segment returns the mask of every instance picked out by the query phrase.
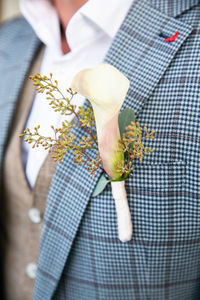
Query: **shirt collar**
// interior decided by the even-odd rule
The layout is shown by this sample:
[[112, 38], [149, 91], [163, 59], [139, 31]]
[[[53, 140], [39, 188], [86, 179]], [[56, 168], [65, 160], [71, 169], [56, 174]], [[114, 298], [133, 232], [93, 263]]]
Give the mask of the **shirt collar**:
[[50, 1], [46, 0], [20, 0], [19, 5], [20, 3], [20, 9], [22, 14], [26, 19], [32, 27], [39, 38], [44, 44], [50, 48], [55, 51], [61, 52], [60, 48], [59, 21], [57, 13], [54, 6], [52, 5]]
[[[109, 6], [107, 0], [88, 0], [72, 17], [66, 29], [66, 37], [70, 46], [71, 50], [73, 50], [84, 41], [86, 41], [94, 37], [99, 33], [103, 33], [112, 39], [113, 39], [125, 17], [128, 10], [133, 0], [109, 0]], [[20, 0], [20, 5], [21, 11], [24, 16], [31, 25], [42, 42], [61, 56], [60, 41], [60, 36], [59, 21], [57, 13], [54, 7], [49, 0]], [[81, 29], [83, 30], [77, 30], [77, 26]]]
[[90, 0], [84, 5], [80, 8], [80, 13], [89, 19], [108, 35], [109, 37], [113, 39], [117, 32], [127, 13], [133, 1], [134, 0], [108, 0], [94, 0]]

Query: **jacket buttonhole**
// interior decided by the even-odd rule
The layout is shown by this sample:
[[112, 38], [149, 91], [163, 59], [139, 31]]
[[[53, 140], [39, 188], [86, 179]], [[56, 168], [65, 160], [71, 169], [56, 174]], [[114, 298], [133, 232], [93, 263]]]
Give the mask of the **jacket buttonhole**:
[[161, 32], [159, 33], [159, 37], [160, 37], [164, 39], [165, 39], [169, 37], [165, 34]]

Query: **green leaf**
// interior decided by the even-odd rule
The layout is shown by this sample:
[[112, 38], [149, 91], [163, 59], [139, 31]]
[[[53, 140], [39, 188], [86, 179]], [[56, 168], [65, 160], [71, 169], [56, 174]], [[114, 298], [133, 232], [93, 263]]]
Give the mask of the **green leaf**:
[[98, 195], [103, 191], [106, 186], [110, 181], [106, 179], [104, 175], [102, 174], [98, 182], [97, 183], [97, 184], [93, 192], [92, 197], [96, 197]]
[[131, 122], [131, 121], [135, 122], [135, 115], [133, 110], [131, 109], [126, 109], [124, 110], [119, 114], [118, 121], [120, 132], [121, 138], [123, 137], [123, 133], [127, 132], [126, 131], [125, 128], [132, 123]]

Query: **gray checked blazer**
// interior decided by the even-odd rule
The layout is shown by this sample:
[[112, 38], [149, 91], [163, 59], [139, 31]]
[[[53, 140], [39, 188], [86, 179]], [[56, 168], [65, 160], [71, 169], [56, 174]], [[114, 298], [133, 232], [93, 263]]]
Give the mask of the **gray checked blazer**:
[[[91, 195], [101, 173], [99, 172], [95, 180], [84, 168], [76, 166], [70, 153], [65, 156], [63, 162], [57, 165], [52, 181], [48, 196], [41, 241], [34, 295], [34, 300], [193, 300], [200, 299], [200, 115], [200, 4], [198, 0], [135, 0], [116, 36], [106, 56], [105, 60], [123, 72], [132, 82], [123, 108], [133, 108], [141, 125], [157, 131], [155, 141], [147, 141], [145, 146], [154, 147], [154, 153], [144, 159], [142, 163], [135, 161], [134, 174], [126, 181], [126, 185], [134, 229], [132, 241], [122, 244], [118, 239], [115, 208], [110, 185], [98, 196], [92, 199]], [[24, 19], [20, 18], [5, 23], [0, 30], [0, 160], [1, 166], [10, 126], [20, 91], [31, 64], [41, 44], [30, 27]], [[164, 37], [170, 37], [179, 32], [178, 38], [172, 43], [164, 42]], [[79, 138], [83, 133], [78, 128], [75, 133]]]

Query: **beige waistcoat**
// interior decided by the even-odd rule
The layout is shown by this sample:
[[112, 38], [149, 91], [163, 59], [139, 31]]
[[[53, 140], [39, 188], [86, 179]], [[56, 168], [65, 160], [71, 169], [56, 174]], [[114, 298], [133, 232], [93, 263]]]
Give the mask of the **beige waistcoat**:
[[[5, 280], [7, 300], [28, 300], [32, 299], [32, 295], [34, 283], [34, 279], [30, 277], [34, 270], [34, 265], [37, 261], [39, 242], [42, 224], [42, 218], [44, 211], [46, 200], [51, 179], [55, 169], [55, 163], [49, 154], [39, 172], [34, 189], [31, 190], [26, 179], [21, 158], [21, 140], [18, 136], [23, 132], [32, 103], [35, 91], [32, 80], [27, 79], [23, 91], [22, 91], [13, 123], [11, 135], [5, 155], [4, 166], [4, 192], [8, 215], [7, 220], [7, 235], [6, 248], [5, 271]], [[29, 216], [29, 209], [36, 208], [41, 212], [41, 223], [36, 223], [32, 222]], [[40, 68], [40, 64], [43, 54], [42, 50], [37, 57], [29, 74], [34, 74], [38, 72]]]

